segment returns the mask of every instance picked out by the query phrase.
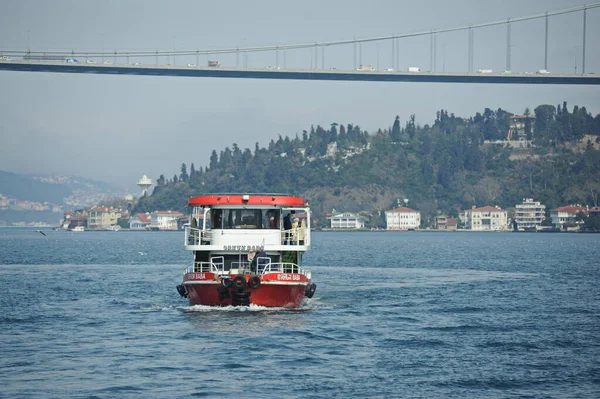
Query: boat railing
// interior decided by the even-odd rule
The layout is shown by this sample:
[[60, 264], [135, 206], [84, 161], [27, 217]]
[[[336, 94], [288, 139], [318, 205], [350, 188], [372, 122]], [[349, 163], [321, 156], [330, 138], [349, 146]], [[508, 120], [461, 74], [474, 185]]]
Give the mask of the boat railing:
[[251, 272], [251, 263], [247, 261], [236, 261], [231, 263], [231, 269], [237, 269], [239, 275], [240, 274], [250, 274]]
[[224, 258], [222, 257], [216, 257], [211, 259], [211, 261], [205, 261], [195, 262], [191, 265], [186, 268], [184, 274], [194, 272], [209, 272], [217, 274], [225, 274], [224, 265], [225, 267]]
[[188, 273], [197, 272], [207, 272], [218, 273], [218, 270], [216, 266], [210, 262], [194, 262], [193, 264], [187, 267], [184, 273], [184, 274]]
[[210, 244], [211, 238], [211, 231], [193, 227], [186, 227], [185, 233], [187, 237], [186, 242], [190, 245], [203, 245]]
[[[263, 275], [269, 273], [296, 273], [300, 274], [307, 275], [308, 271], [301, 268], [295, 263], [285, 262], [271, 262], [269, 258], [259, 258], [258, 268], [259, 274]], [[265, 262], [259, 262], [264, 259], [265, 259]]]
[[[258, 274], [262, 275], [270, 273], [295, 273], [309, 276], [309, 271], [299, 267], [297, 264], [289, 262], [271, 262], [271, 258], [265, 257], [263, 258], [258, 258]], [[184, 274], [195, 272], [200, 273], [210, 272], [219, 275], [229, 274], [229, 271], [224, 270], [224, 261], [223, 257], [217, 257], [212, 259], [212, 261], [195, 262], [184, 270]], [[231, 262], [231, 269], [236, 269], [238, 274], [252, 274], [251, 263], [246, 261]]]
[[[287, 245], [310, 245], [310, 238], [309, 229], [306, 227], [298, 227], [295, 229], [281, 230], [281, 240], [282, 244]], [[300, 229], [304, 229], [303, 233]]]
[[[202, 228], [192, 227], [185, 227], [185, 239], [186, 245], [210, 245], [212, 237], [212, 230], [203, 230]], [[307, 227], [304, 234], [298, 234], [299, 229], [281, 230], [281, 245], [310, 245], [310, 233]], [[305, 238], [302, 240], [298, 239], [300, 238]]]

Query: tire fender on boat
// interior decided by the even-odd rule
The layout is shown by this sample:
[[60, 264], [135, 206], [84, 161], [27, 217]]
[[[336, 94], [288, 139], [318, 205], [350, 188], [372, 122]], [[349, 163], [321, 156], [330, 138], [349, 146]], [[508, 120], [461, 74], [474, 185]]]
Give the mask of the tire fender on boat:
[[246, 285], [246, 281], [244, 277], [242, 276], [236, 276], [233, 280], [233, 285], [238, 289], [244, 289]]
[[315, 285], [314, 283], [308, 286], [307, 286], [305, 293], [305, 296], [309, 298], [312, 298], [316, 290], [316, 283]]
[[224, 287], [220, 287], [222, 288], [218, 288], [219, 301], [222, 301], [230, 298], [229, 289]]
[[260, 287], [261, 283], [261, 281], [259, 277], [257, 276], [253, 276], [249, 279], [248, 284], [248, 286], [252, 289], [256, 289]]
[[221, 281], [221, 285], [225, 288], [230, 288], [233, 284], [233, 280], [230, 278], [223, 278]]
[[185, 286], [186, 285], [177, 285], [176, 287], [178, 292], [182, 297], [186, 297], [188, 296], [187, 289]]

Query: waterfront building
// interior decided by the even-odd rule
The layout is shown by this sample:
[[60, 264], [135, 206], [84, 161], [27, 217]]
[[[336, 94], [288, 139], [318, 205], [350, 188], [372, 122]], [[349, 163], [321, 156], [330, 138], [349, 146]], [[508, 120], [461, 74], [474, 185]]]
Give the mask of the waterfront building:
[[403, 207], [399, 207], [385, 212], [387, 230], [406, 230], [419, 228], [421, 221], [421, 216], [419, 212], [415, 210], [409, 208]]
[[330, 229], [363, 229], [367, 220], [365, 217], [352, 213], [346, 212], [337, 214], [327, 217], [330, 222]]
[[110, 207], [103, 207], [99, 206], [91, 208], [88, 212], [87, 224], [87, 228], [91, 230], [102, 230], [107, 229], [113, 226], [117, 225], [118, 220], [124, 213], [119, 209], [114, 208]]
[[465, 216], [465, 225], [467, 229], [475, 231], [501, 231], [508, 230], [508, 214], [506, 210], [502, 210], [500, 207], [486, 206], [477, 208], [473, 205], [471, 209], [464, 212]]
[[68, 211], [64, 212], [63, 220], [61, 221], [61, 225], [60, 227], [64, 230], [71, 230], [77, 227], [87, 228], [88, 219], [88, 215], [87, 211], [83, 210], [79, 210], [74, 212]]
[[445, 215], [441, 215], [436, 217], [435, 222], [435, 229], [439, 230], [443, 230], [456, 231], [458, 226], [458, 220], [455, 218], [450, 218]]
[[185, 216], [180, 212], [168, 210], [166, 211], [156, 211], [150, 214], [150, 224], [149, 226], [151, 230], [179, 230], [179, 219]]
[[554, 227], [564, 229], [576, 227], [578, 230], [578, 225], [583, 224], [585, 221], [577, 221], [576, 218], [578, 214], [582, 212], [587, 215], [588, 209], [585, 207], [578, 205], [569, 205], [567, 206], [560, 207], [551, 210], [550, 215]]
[[545, 206], [538, 201], [535, 201], [530, 198], [524, 198], [522, 203], [515, 206], [515, 222], [517, 230], [528, 230], [533, 229], [537, 230], [541, 225], [545, 218]]
[[130, 230], [148, 230], [151, 222], [149, 215], [150, 214], [141, 213], [137, 213], [130, 218], [129, 225]]

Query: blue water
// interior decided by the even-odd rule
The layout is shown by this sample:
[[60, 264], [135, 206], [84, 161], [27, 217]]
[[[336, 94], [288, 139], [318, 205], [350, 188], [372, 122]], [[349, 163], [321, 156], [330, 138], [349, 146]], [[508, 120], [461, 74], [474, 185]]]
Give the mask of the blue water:
[[8, 398], [438, 398], [600, 398], [600, 235], [523, 233], [433, 233], [417, 232], [313, 233], [313, 249], [304, 257], [318, 286], [315, 296], [304, 304], [301, 310], [190, 307], [175, 289], [191, 256], [183, 248], [182, 232], [92, 232], [74, 233], [46, 231], [46, 237], [29, 229], [0, 229], [0, 397]]

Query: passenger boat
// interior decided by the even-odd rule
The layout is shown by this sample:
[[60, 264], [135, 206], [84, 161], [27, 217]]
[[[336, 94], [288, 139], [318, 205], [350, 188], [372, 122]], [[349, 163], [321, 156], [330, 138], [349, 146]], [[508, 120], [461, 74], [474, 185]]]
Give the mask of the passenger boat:
[[311, 272], [302, 267], [303, 254], [311, 247], [310, 210], [308, 203], [301, 197], [278, 194], [208, 194], [189, 198], [188, 204], [191, 209], [190, 222], [185, 227], [184, 239], [185, 249], [193, 252], [193, 262], [184, 271], [182, 284], [176, 287], [180, 295], [188, 299], [190, 305], [225, 306], [245, 306], [254, 305], [267, 307], [300, 308], [304, 298], [312, 298], [316, 289], [316, 284], [312, 282]]

